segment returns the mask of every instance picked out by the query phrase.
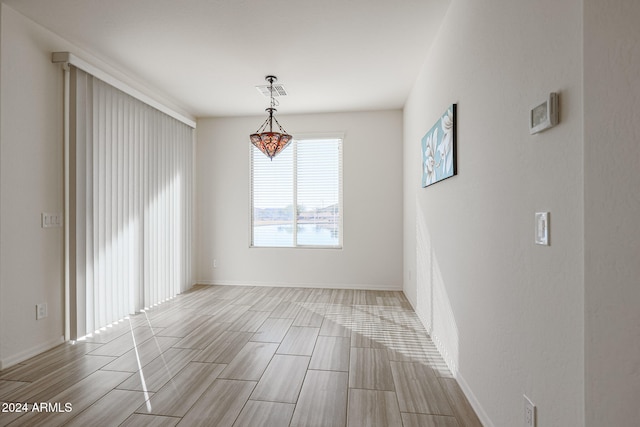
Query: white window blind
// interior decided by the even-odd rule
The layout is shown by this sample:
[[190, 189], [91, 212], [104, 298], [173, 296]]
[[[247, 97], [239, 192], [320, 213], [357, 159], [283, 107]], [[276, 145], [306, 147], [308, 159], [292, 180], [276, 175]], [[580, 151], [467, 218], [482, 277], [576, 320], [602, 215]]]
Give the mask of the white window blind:
[[251, 148], [251, 159], [252, 247], [321, 247], [338, 248], [342, 247], [342, 138], [303, 138], [294, 140], [290, 146], [271, 160], [254, 147]]
[[71, 67], [70, 79], [69, 198], [70, 241], [69, 245], [70, 305], [70, 331], [72, 340], [81, 337], [137, 311], [154, 306], [187, 289], [192, 283], [192, 227], [194, 138], [192, 128], [75, 67]]

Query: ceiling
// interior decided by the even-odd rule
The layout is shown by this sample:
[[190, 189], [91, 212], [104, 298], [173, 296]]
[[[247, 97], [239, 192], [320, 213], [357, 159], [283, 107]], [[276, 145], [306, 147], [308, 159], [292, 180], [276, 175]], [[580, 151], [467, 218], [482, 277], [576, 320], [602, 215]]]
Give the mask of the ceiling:
[[106, 61], [152, 90], [158, 91], [195, 117], [260, 115], [269, 102], [254, 87], [266, 83], [263, 77], [273, 73], [286, 88], [288, 96], [280, 98], [279, 114], [378, 110], [402, 108], [448, 6], [449, 0], [159, 0], [2, 0], [5, 4], [100, 59]]

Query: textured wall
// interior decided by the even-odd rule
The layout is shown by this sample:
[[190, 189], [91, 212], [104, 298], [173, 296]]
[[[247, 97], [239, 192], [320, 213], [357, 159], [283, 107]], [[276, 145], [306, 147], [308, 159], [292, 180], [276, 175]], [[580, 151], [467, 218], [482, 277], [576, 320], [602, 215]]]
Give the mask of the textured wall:
[[584, 0], [584, 33], [585, 237], [585, 309], [586, 425], [590, 427], [640, 425], [640, 295], [640, 23], [640, 2], [633, 0]]
[[[0, 193], [2, 210], [0, 229], [0, 255], [2, 267], [0, 274], [1, 299], [0, 364], [9, 365], [61, 342], [63, 330], [63, 228], [40, 228], [40, 212], [63, 212], [62, 72], [59, 66], [51, 63], [49, 47], [56, 42], [49, 40], [45, 32], [2, 4], [1, 92], [0, 158], [1, 164]], [[48, 303], [49, 317], [36, 322], [35, 305], [39, 303]]]
[[[453, 0], [405, 107], [404, 124], [404, 254], [404, 289], [444, 354], [487, 426], [522, 426], [523, 392], [538, 406], [538, 426], [577, 426], [583, 424], [583, 272], [582, 9], [582, 0], [529, 2]], [[458, 175], [428, 188], [420, 189], [421, 165], [420, 140], [448, 105], [458, 103]], [[556, 127], [534, 136], [528, 134], [528, 110], [554, 90], [560, 93], [561, 123]], [[534, 212], [551, 211], [551, 247], [534, 245]]]

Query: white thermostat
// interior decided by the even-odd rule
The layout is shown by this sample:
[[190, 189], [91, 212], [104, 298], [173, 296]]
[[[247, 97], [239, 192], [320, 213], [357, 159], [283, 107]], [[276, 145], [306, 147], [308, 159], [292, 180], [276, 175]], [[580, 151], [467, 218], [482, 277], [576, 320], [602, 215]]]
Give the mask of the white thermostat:
[[552, 127], [558, 124], [558, 94], [553, 92], [549, 94], [549, 98], [541, 104], [537, 105], [530, 110], [529, 124], [530, 130], [530, 134], [535, 134]]

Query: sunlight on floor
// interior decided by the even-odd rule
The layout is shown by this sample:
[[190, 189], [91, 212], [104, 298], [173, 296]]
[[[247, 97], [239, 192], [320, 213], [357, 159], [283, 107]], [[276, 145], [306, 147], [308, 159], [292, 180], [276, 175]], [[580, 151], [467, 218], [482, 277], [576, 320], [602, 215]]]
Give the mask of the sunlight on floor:
[[149, 399], [149, 395], [146, 384], [138, 350], [138, 346], [135, 339], [135, 335], [133, 331], [133, 327], [130, 322], [131, 337], [132, 337], [134, 344], [133, 348], [135, 352], [138, 366], [138, 372], [140, 376], [140, 379], [144, 393], [146, 406], [148, 411], [151, 411], [151, 405]]
[[418, 362], [429, 366], [441, 374], [451, 375], [449, 369], [415, 313], [411, 310], [398, 305], [365, 305], [309, 303], [297, 303], [304, 309], [322, 315], [328, 320], [348, 329], [354, 334], [358, 334], [364, 339], [371, 340], [371, 346], [388, 349], [397, 358], [409, 361]]

